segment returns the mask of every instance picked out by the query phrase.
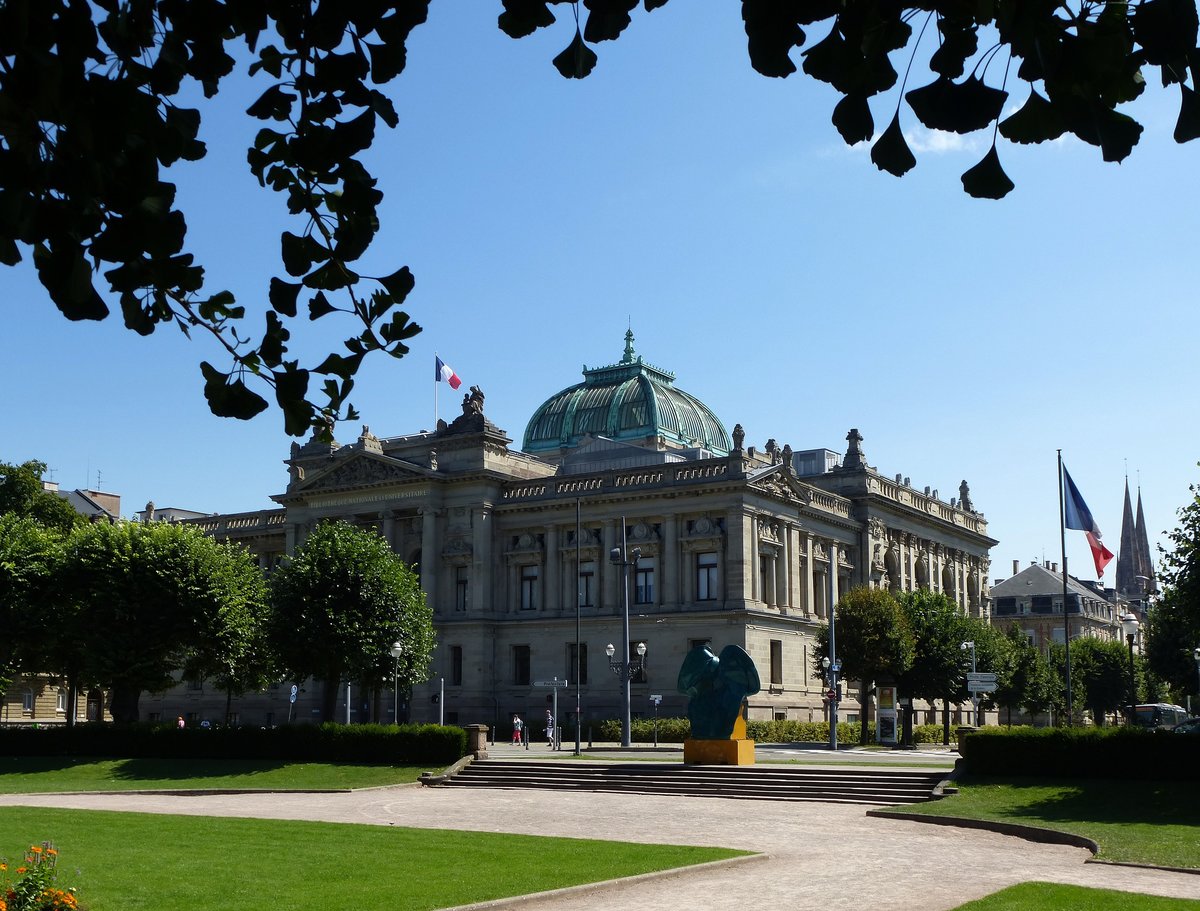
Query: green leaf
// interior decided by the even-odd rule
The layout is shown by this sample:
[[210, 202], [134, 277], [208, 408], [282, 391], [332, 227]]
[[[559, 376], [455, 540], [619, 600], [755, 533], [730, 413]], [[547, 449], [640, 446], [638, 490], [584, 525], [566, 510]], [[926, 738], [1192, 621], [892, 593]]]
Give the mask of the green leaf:
[[1020, 109], [999, 123], [999, 133], [1010, 141], [1025, 144], [1055, 140], [1065, 132], [1066, 127], [1055, 106], [1031, 88], [1030, 96]]
[[363, 355], [353, 355], [347, 358], [332, 352], [313, 372], [320, 374], [333, 374], [348, 380], [355, 375], [361, 364]]
[[551, 25], [557, 20], [548, 7], [548, 0], [503, 0], [504, 11], [498, 18], [498, 27], [509, 37], [516, 39], [528, 36], [538, 29]]
[[309, 320], [316, 320], [330, 313], [335, 312], [336, 308], [331, 304], [323, 292], [319, 292], [309, 300]]
[[871, 139], [874, 134], [874, 124], [867, 97], [861, 94], [850, 94], [842, 98], [834, 108], [832, 121], [845, 142], [850, 145]]
[[926, 86], [909, 91], [905, 97], [918, 119], [928, 128], [964, 134], [983, 128], [997, 118], [1002, 111], [1007, 92], [987, 86], [974, 74], [961, 83], [956, 83], [943, 76]]
[[297, 95], [286, 93], [281, 85], [272, 85], [245, 111], [248, 115], [261, 119], [273, 119], [277, 121], [287, 121], [290, 115], [293, 103], [297, 101]]
[[585, 28], [585, 41], [592, 42], [617, 39], [631, 21], [630, 12], [637, 6], [638, 0], [584, 0], [584, 5], [589, 11]]
[[597, 62], [597, 55], [584, 42], [580, 31], [577, 26], [574, 39], [562, 52], [553, 59], [553, 65], [564, 78], [582, 79], [591, 73]]
[[359, 276], [337, 260], [331, 260], [305, 277], [304, 283], [307, 287], [328, 290], [337, 290], [351, 285], [359, 281]]
[[292, 436], [301, 436], [309, 429], [315, 408], [306, 401], [309, 379], [309, 371], [297, 368], [295, 362], [287, 362], [282, 369], [273, 371], [276, 387], [276, 399], [285, 417], [285, 432]]
[[1200, 104], [1197, 100], [1197, 93], [1188, 86], [1181, 84], [1181, 101], [1179, 114], [1173, 135], [1176, 143], [1184, 143], [1200, 137]]
[[380, 327], [380, 334], [387, 343], [397, 346], [391, 353], [397, 357], [408, 351], [407, 346], [396, 344], [403, 340], [410, 339], [422, 331], [419, 325], [411, 322], [408, 314], [402, 311], [394, 313], [391, 320]]
[[266, 409], [267, 403], [262, 397], [250, 390], [240, 378], [233, 379], [231, 374], [222, 373], [205, 361], [200, 364], [205, 380], [204, 393], [213, 414], [222, 417], [230, 417], [245, 420], [252, 418]]
[[747, 47], [751, 65], [758, 73], [768, 77], [785, 78], [797, 70], [790, 57], [791, 50], [804, 44], [806, 37], [798, 22], [800, 11], [797, 4], [780, 2], [776, 0], [742, 0], [742, 14], [744, 28], [748, 41]]
[[382, 277], [378, 281], [392, 297], [397, 304], [403, 303], [409, 293], [413, 290], [415, 279], [409, 268], [406, 265], [390, 275]]
[[285, 231], [281, 236], [281, 255], [286, 270], [290, 275], [297, 276], [306, 275], [313, 262], [309, 237], [305, 236], [299, 236]]
[[34, 246], [33, 258], [39, 279], [58, 308], [69, 320], [102, 320], [108, 316], [109, 310], [94, 288], [92, 282], [92, 272], [79, 249], [68, 244], [63, 247], [48, 247], [41, 242]]
[[[1134, 39], [1140, 45], [1145, 59], [1148, 63], [1166, 68], [1186, 60], [1187, 55], [1195, 49], [1200, 22], [1194, 0], [1144, 0], [1134, 8], [1130, 21]], [[1184, 77], [1182, 72], [1177, 72], [1175, 80], [1181, 81]]]
[[1014, 185], [1002, 168], [994, 143], [990, 150], [979, 163], [963, 174], [961, 178], [964, 189], [969, 195], [975, 198], [1001, 199], [1013, 189]]
[[261, 342], [259, 346], [259, 352], [265, 366], [272, 368], [279, 366], [286, 351], [286, 343], [290, 338], [290, 332], [281, 322], [275, 312], [268, 311], [265, 315], [266, 321], [266, 328]]
[[871, 160], [879, 169], [900, 177], [915, 166], [916, 161], [905, 139], [899, 123], [899, 114], [898, 110], [890, 124], [876, 141], [871, 150]]
[[297, 313], [297, 301], [298, 295], [303, 285], [302, 283], [289, 283], [273, 277], [270, 282], [269, 291], [269, 300], [274, 311], [288, 317], [295, 317]]

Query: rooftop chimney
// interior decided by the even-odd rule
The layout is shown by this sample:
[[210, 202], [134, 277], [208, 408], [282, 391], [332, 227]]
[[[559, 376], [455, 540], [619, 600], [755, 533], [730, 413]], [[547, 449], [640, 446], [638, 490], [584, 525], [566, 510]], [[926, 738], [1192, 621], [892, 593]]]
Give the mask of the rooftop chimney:
[[1015, 559], [1012, 561], [1013, 567], [1013, 574], [1015, 575], [1019, 573], [1020, 571], [1019, 559]]

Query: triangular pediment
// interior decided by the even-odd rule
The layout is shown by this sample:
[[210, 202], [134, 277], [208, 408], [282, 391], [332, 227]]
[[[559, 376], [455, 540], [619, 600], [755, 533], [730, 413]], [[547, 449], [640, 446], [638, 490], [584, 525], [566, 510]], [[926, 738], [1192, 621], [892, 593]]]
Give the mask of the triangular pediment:
[[294, 492], [302, 494], [310, 494], [374, 486], [426, 480], [431, 476], [430, 470], [414, 464], [385, 456], [370, 454], [356, 454], [305, 480]]
[[782, 500], [808, 506], [812, 498], [810, 488], [796, 479], [792, 474], [784, 471], [781, 464], [763, 471], [751, 478], [749, 486], [755, 490]]

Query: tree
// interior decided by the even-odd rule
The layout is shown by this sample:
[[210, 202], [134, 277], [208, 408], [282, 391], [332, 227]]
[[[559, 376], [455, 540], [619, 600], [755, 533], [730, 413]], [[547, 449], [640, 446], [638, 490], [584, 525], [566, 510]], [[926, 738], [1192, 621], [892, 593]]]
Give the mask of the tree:
[[65, 532], [84, 520], [63, 498], [44, 489], [42, 479], [47, 467], [44, 463], [30, 460], [20, 465], [0, 463], [0, 514], [10, 514], [31, 518], [46, 527]]
[[1159, 571], [1162, 593], [1153, 603], [1146, 632], [1146, 656], [1153, 674], [1167, 683], [1171, 690], [1180, 697], [1188, 693], [1196, 693], [1200, 699], [1200, 672], [1194, 659], [1194, 650], [1200, 647], [1200, 491], [1193, 485], [1189, 488], [1190, 500], [1178, 512], [1179, 525], [1168, 535], [1172, 549], [1162, 551], [1162, 564]]
[[[860, 743], [867, 743], [867, 709], [871, 691], [879, 680], [901, 676], [913, 662], [914, 640], [903, 611], [890, 593], [883, 589], [856, 587], [843, 595], [836, 605], [836, 653], [841, 665], [843, 679], [860, 681], [861, 722]], [[818, 631], [818, 655], [829, 656], [829, 627], [825, 626]]]
[[392, 676], [394, 665], [389, 649], [398, 641], [404, 650], [399, 660], [398, 685], [408, 692], [413, 683], [427, 679], [434, 643], [432, 616], [415, 573], [396, 555], [379, 535], [338, 521], [319, 525], [292, 557], [272, 575], [272, 637], [283, 667], [298, 680], [312, 677], [324, 683], [322, 718], [332, 720], [340, 681], [361, 681], [373, 686]]
[[1136, 701], [1136, 694], [1130, 691], [1130, 661], [1127, 647], [1119, 641], [1083, 637], [1072, 642], [1072, 680], [1077, 681], [1083, 694], [1083, 705], [1091, 711], [1095, 724], [1104, 725], [1106, 715], [1111, 713], [1120, 714], [1122, 707]]
[[[209, 406], [215, 414], [248, 419], [268, 406], [246, 381], [256, 379], [273, 393], [291, 435], [311, 428], [328, 437], [333, 420], [355, 416], [348, 398], [364, 356], [380, 351], [399, 358], [418, 329], [399, 308], [414, 285], [407, 267], [369, 278], [352, 269], [375, 238], [382, 195], [362, 159], [381, 123], [394, 128], [399, 122], [391, 101], [379, 90], [405, 69], [407, 37], [426, 18], [429, 1], [320, 3], [315, 0], [181, 3], [170, 0], [8, 0], [0, 6], [0, 264], [16, 264], [28, 250], [48, 295], [69, 319], [104, 319], [110, 312], [96, 276], [100, 275], [129, 328], [146, 336], [165, 323], [210, 334], [225, 351], [227, 367], [200, 363]], [[961, 180], [974, 197], [1001, 198], [1014, 187], [999, 163], [995, 133], [1017, 143], [1044, 143], [1068, 132], [1099, 148], [1105, 161], [1123, 161], [1139, 140], [1143, 127], [1118, 108], [1143, 93], [1149, 68], [1182, 93], [1174, 138], [1181, 143], [1200, 135], [1200, 106], [1194, 101], [1197, 9], [1189, 0], [1062, 4], [1009, 0], [980, 3], [934, 0], [914, 9], [877, 0], [742, 0], [750, 65], [763, 76], [784, 78], [797, 71], [791, 52], [800, 51], [804, 74], [832, 86], [841, 96], [831, 121], [847, 144], [873, 140], [871, 159], [878, 168], [900, 177], [917, 163], [901, 128], [901, 100], [925, 127], [962, 133], [992, 129], [991, 149]], [[248, 51], [247, 77], [265, 82], [265, 90], [245, 113], [263, 123], [247, 155], [250, 169], [263, 186], [282, 194], [301, 228], [280, 235], [284, 277], [271, 277], [263, 295], [270, 303], [257, 333], [247, 328], [247, 312], [228, 291], [206, 292], [203, 268], [186, 249], [187, 225], [165, 173], [176, 162], [203, 158], [200, 108], [188, 106], [198, 87], [209, 103]], [[598, 63], [591, 45], [618, 38], [631, 23], [636, 0], [588, 0], [582, 29], [576, 2], [574, 34], [552, 65], [566, 78], [585, 78]], [[310, 319], [342, 312], [356, 327], [341, 349], [304, 367], [289, 357], [290, 328], [303, 294]], [[556, 0], [502, 0], [499, 28], [514, 39], [554, 25]], [[1010, 77], [1030, 85], [1021, 109], [1002, 120]], [[870, 101], [893, 114], [878, 136]], [[825, 36], [811, 42], [805, 28], [828, 25]], [[924, 66], [933, 81], [909, 90]], [[648, 14], [667, 0], [643, 0]]]
[[1008, 713], [1007, 723], [1011, 726], [1013, 709], [1023, 710], [1032, 716], [1047, 709], [1055, 698], [1052, 683], [1053, 679], [1046, 659], [1017, 626], [1009, 626], [1002, 638], [997, 667], [997, 689], [992, 695], [992, 701]]
[[116, 722], [137, 721], [140, 692], [164, 689], [192, 658], [204, 669], [223, 661], [222, 670], [235, 676], [240, 642], [246, 634], [242, 625], [246, 611], [264, 612], [261, 581], [244, 571], [249, 559], [237, 550], [220, 545], [191, 526], [162, 523], [93, 523], [79, 527], [66, 544], [62, 574], [63, 596], [69, 612], [57, 629], [55, 653], [59, 667], [70, 679], [97, 683], [111, 689], [111, 713]]
[[0, 637], [0, 695], [7, 692], [16, 673], [22, 670], [36, 672], [42, 669], [40, 662], [57, 618], [50, 595], [61, 553], [61, 535], [31, 518], [4, 512], [0, 517], [0, 628], [5, 632]]

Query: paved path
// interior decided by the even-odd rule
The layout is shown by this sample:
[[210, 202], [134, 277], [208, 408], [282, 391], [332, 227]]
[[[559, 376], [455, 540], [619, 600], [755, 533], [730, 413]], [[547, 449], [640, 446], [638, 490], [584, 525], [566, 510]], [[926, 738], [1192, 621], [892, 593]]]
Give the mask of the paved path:
[[0, 805], [28, 805], [202, 815], [316, 820], [670, 843], [715, 845], [766, 852], [767, 860], [681, 873], [668, 877], [598, 886], [586, 892], [526, 899], [521, 908], [603, 911], [676, 911], [683, 909], [746, 911], [747, 907], [832, 911], [886, 908], [890, 911], [941, 911], [1021, 881], [1039, 880], [1200, 899], [1200, 875], [1084, 863], [1090, 855], [1084, 849], [1036, 844], [993, 833], [866, 817], [862, 806], [598, 793], [435, 788], [404, 786], [335, 794], [292, 794], [201, 796], [106, 794], [68, 795], [0, 795]]

